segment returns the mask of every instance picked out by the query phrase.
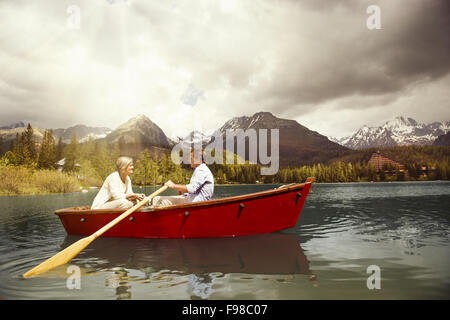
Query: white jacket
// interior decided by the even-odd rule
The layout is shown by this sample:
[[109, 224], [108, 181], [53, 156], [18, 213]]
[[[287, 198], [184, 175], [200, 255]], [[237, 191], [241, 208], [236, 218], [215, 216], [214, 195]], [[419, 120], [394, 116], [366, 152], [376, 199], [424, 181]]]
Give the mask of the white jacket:
[[91, 207], [91, 209], [97, 209], [101, 207], [105, 203], [113, 200], [124, 199], [129, 194], [133, 194], [131, 183], [131, 179], [127, 175], [126, 182], [127, 183], [123, 183], [117, 170], [108, 176], [105, 180], [100, 190], [95, 198]]

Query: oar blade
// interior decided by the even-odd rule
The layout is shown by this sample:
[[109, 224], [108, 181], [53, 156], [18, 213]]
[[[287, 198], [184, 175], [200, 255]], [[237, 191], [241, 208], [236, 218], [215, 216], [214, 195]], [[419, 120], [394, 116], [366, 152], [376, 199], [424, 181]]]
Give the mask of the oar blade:
[[81, 239], [71, 245], [55, 255], [41, 263], [41, 264], [28, 271], [21, 276], [24, 278], [28, 278], [28, 277], [40, 274], [57, 267], [64, 264], [68, 262], [73, 258], [91, 243], [96, 237], [90, 236]]
[[34, 268], [30, 270], [22, 275], [23, 278], [27, 278], [31, 276], [40, 274], [47, 271], [64, 264], [68, 262], [91, 243], [91, 242], [135, 211], [140, 208], [158, 194], [164, 191], [169, 187], [163, 186], [148, 197], [138, 203], [131, 208], [126, 211], [90, 236], [79, 240], [73, 244], [62, 251], [53, 256]]

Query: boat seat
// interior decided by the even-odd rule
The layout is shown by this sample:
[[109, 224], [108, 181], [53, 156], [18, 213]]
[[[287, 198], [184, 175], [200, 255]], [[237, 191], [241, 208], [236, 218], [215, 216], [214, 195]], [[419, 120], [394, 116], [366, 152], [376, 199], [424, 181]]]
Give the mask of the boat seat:
[[283, 185], [277, 188], [274, 189], [277, 189], [284, 188], [294, 185], [298, 184], [296, 183], [291, 183], [289, 184]]
[[73, 207], [70, 209], [77, 210], [89, 210], [92, 208], [89, 206], [79, 206], [77, 207]]

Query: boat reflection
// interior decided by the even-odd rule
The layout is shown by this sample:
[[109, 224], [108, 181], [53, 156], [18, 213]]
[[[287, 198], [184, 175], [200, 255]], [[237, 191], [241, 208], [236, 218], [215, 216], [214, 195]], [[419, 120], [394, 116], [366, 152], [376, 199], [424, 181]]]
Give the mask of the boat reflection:
[[[122, 238], [100, 238], [93, 242], [77, 259], [77, 266], [91, 268], [92, 272], [105, 271], [114, 272], [107, 280], [107, 286], [116, 286], [117, 298], [131, 298], [130, 287], [127, 281], [130, 269], [139, 270], [146, 274], [146, 278], [150, 280], [154, 274], [164, 270], [174, 271], [178, 275], [188, 275], [188, 281], [192, 291], [192, 297], [207, 298], [212, 292], [213, 278], [211, 274], [217, 273], [226, 274], [235, 273], [255, 275], [288, 275], [301, 274], [308, 275], [310, 280], [317, 284], [316, 276], [312, 272], [308, 261], [294, 234], [273, 233], [261, 235], [246, 236], [231, 238], [179, 239], [144, 239]], [[62, 247], [67, 247], [81, 237], [67, 236]]]

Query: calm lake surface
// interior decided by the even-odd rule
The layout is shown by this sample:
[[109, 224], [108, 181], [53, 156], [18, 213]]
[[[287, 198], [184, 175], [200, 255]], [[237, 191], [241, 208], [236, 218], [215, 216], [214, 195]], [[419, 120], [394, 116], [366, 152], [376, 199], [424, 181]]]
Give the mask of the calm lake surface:
[[[44, 274], [28, 279], [21, 279], [22, 274], [80, 238], [67, 235], [54, 211], [61, 208], [90, 204], [98, 190], [60, 195], [0, 196], [0, 299], [450, 299], [450, 246], [449, 242], [450, 210], [450, 182], [406, 182], [401, 183], [382, 183], [314, 184], [295, 228], [272, 234], [231, 238], [199, 239], [137, 239], [99, 238], [69, 263]], [[215, 186], [215, 198], [249, 193], [273, 188], [279, 185], [246, 185], [242, 186]], [[369, 265], [380, 271], [380, 289], [369, 290], [367, 284], [374, 284], [372, 272], [368, 273]], [[74, 265], [81, 273], [79, 288], [69, 289], [77, 284], [73, 279]], [[135, 188], [135, 192], [150, 194], [156, 187]]]

